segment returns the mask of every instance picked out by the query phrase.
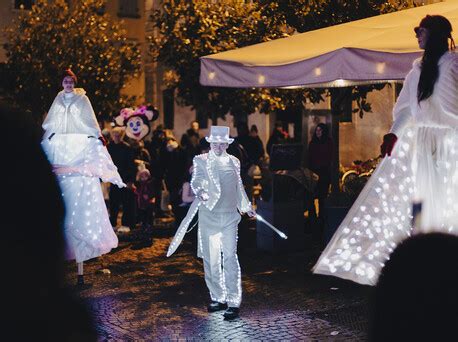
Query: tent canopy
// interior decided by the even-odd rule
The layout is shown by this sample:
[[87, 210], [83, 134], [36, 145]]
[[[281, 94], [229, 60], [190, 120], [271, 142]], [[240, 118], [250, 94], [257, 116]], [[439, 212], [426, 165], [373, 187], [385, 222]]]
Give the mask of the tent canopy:
[[413, 29], [425, 15], [440, 14], [449, 19], [453, 27], [458, 29], [458, 0], [449, 0], [444, 2], [418, 7], [324, 28], [225, 52], [201, 57], [201, 66], [200, 83], [206, 86], [229, 87], [318, 87], [341, 86], [398, 80], [403, 80], [411, 68], [413, 60], [421, 55]]

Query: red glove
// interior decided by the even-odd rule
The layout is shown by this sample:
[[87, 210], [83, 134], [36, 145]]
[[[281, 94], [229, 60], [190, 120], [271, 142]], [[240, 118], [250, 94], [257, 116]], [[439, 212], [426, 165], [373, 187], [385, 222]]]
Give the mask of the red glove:
[[384, 135], [382, 145], [380, 146], [381, 152], [381, 156], [383, 157], [387, 156], [385, 155], [391, 156], [392, 151], [397, 140], [398, 139], [396, 135], [392, 133], [387, 133], [389, 134]]
[[107, 144], [107, 140], [102, 136], [101, 135], [98, 139], [102, 142], [103, 146], [106, 146]]

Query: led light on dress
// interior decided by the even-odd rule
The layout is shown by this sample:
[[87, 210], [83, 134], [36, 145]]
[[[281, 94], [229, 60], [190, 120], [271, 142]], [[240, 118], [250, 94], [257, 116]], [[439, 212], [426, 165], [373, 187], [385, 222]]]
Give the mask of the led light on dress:
[[[433, 94], [419, 105], [417, 99], [417, 90], [420, 73], [419, 59], [415, 61], [412, 69], [408, 75], [393, 111], [394, 121], [392, 131], [399, 138], [390, 156], [383, 160], [371, 177], [314, 267], [314, 273], [333, 275], [363, 284], [374, 285], [385, 262], [398, 243], [415, 233], [435, 231], [458, 234], [458, 55], [452, 52], [446, 52], [439, 60], [439, 77], [435, 85]], [[411, 205], [419, 199], [423, 203], [421, 226], [413, 230], [411, 222], [412, 216]]]
[[100, 130], [90, 103], [82, 89], [76, 89], [72, 96], [65, 96], [65, 92], [60, 92], [55, 99], [43, 124], [45, 131], [42, 147], [52, 165], [62, 191], [66, 212], [64, 227], [67, 259], [74, 259], [79, 263], [106, 253], [118, 246], [118, 240], [110, 223], [101, 187], [100, 180], [113, 183], [120, 187], [125, 186], [105, 147], [97, 137], [101, 135]]

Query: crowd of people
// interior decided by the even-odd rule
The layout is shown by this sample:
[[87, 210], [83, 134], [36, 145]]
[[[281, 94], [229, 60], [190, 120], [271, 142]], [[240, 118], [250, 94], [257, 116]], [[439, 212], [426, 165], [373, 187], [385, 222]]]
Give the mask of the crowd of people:
[[[192, 163], [195, 156], [209, 151], [210, 146], [201, 133], [198, 121], [193, 121], [179, 140], [170, 129], [165, 129], [162, 125], [158, 125], [145, 140], [137, 140], [131, 139], [125, 135], [124, 128], [107, 126], [102, 132], [108, 143], [107, 148], [123, 180], [128, 185], [122, 189], [110, 184], [107, 196], [111, 225], [115, 227], [132, 230], [139, 224], [141, 225], [144, 245], [151, 245], [151, 233], [153, 218], [174, 217], [177, 225], [185, 214], [194, 197], [189, 185], [192, 172]], [[236, 129], [238, 134], [228, 149], [228, 153], [238, 158], [241, 162], [241, 173], [244, 183], [250, 184], [248, 170], [254, 165], [259, 165], [264, 161], [265, 155], [264, 146], [259, 136], [256, 124], [249, 129], [247, 124], [239, 124]], [[117, 219], [121, 212], [120, 226]]]

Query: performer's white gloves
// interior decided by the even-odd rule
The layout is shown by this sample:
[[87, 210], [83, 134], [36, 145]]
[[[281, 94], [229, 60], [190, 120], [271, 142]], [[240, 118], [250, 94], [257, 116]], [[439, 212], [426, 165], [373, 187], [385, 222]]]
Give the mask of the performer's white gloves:
[[201, 190], [197, 195], [198, 199], [202, 201], [207, 201], [209, 198], [209, 196], [207, 192], [203, 190]]

